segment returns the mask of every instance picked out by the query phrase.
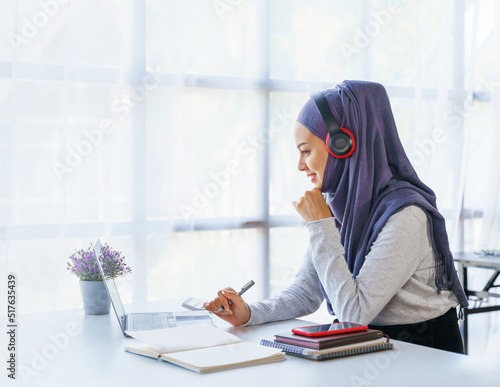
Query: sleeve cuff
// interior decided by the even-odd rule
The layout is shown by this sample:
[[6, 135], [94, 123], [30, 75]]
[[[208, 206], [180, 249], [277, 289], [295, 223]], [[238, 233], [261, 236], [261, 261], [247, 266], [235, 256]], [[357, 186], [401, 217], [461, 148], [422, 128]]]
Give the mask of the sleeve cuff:
[[323, 233], [328, 233], [334, 230], [337, 230], [336, 222], [334, 217], [330, 217], [328, 218], [327, 218], [310, 222], [306, 225], [311, 235], [311, 237], [316, 236]]
[[256, 325], [252, 322], [253, 312], [252, 314], [252, 309], [251, 305], [247, 305], [249, 306], [250, 316], [249, 320], [245, 323], [239, 326], [240, 327], [246, 327], [252, 325]]

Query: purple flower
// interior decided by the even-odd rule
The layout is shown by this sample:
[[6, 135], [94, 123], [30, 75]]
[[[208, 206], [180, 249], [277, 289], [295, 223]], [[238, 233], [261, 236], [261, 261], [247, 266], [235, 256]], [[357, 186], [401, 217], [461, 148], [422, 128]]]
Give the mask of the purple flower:
[[[69, 270], [82, 280], [89, 281], [95, 281], [102, 280], [102, 276], [98, 268], [94, 253], [91, 246], [87, 250], [81, 249], [70, 255], [69, 260], [67, 263], [67, 269]], [[125, 267], [124, 260], [120, 252], [112, 250], [106, 243], [102, 248], [100, 257], [105, 275], [114, 278], [125, 275], [131, 272], [130, 267]]]

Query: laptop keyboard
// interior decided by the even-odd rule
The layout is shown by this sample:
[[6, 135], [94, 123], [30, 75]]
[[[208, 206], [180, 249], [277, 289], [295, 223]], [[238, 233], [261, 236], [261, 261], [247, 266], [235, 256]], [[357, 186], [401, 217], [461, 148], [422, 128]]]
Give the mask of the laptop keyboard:
[[134, 313], [127, 315], [128, 323], [129, 330], [137, 331], [138, 330], [153, 330], [165, 328], [171, 328], [176, 326], [175, 318], [172, 312], [162, 312], [160, 313]]

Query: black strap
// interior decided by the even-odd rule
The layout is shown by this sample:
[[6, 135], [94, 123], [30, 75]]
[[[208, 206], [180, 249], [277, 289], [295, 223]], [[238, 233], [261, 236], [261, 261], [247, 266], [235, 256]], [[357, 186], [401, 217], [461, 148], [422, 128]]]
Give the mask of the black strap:
[[331, 138], [335, 133], [342, 132], [334, 117], [330, 109], [327, 101], [325, 97], [322, 92], [316, 92], [311, 96], [316, 104], [317, 107], [327, 128], [330, 133]]

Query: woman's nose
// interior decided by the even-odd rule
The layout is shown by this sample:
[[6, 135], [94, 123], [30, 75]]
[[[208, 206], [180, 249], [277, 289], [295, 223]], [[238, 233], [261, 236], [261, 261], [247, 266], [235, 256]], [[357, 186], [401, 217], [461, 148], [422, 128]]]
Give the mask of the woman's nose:
[[306, 168], [306, 163], [301, 159], [303, 158], [299, 158], [298, 166], [298, 170], [301, 171], [305, 170]]

